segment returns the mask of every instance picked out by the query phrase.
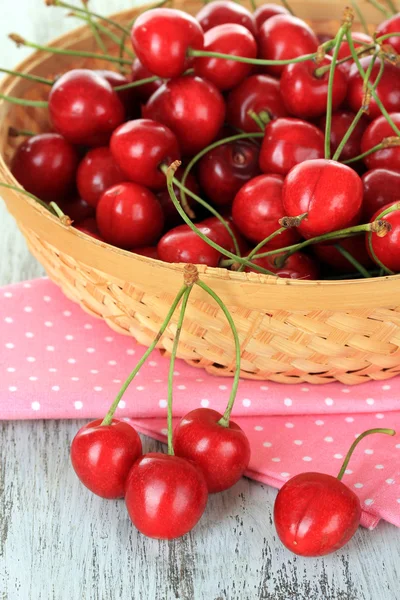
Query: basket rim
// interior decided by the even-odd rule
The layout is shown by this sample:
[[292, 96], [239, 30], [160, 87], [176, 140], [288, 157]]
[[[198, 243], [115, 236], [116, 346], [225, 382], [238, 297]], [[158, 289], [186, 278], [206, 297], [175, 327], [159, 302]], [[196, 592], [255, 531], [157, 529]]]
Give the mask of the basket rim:
[[[60, 244], [66, 252], [90, 267], [102, 271], [101, 264], [109, 262], [115, 264], [115, 259], [123, 260], [126, 272], [134, 273], [137, 267], [143, 268], [146, 264], [152, 271], [155, 267], [158, 274], [163, 270], [166, 282], [169, 274], [174, 274], [180, 278], [185, 264], [179, 263], [167, 263], [120, 249], [95, 239], [73, 228], [64, 226], [60, 220], [32, 199], [18, 192], [4, 188], [0, 192], [7, 205], [9, 212], [26, 228], [36, 231], [33, 225], [38, 225], [42, 237], [58, 249]], [[237, 303], [249, 307], [253, 304], [249, 298], [256, 290], [259, 295], [260, 286], [270, 292], [279, 288], [279, 295], [289, 293], [295, 303], [297, 298], [299, 308], [310, 305], [310, 292], [319, 297], [318, 290], [323, 290], [323, 295], [333, 294], [337, 297], [333, 303], [335, 307], [371, 306], [371, 301], [361, 300], [374, 291], [373, 296], [376, 296], [376, 286], [385, 294], [390, 283], [391, 297], [390, 305], [396, 305], [394, 298], [400, 294], [400, 274], [378, 278], [335, 280], [293, 280], [255, 273], [236, 273], [223, 268], [217, 268], [198, 265], [199, 271], [212, 286], [221, 281], [238, 287], [247, 300]], [[71, 47], [89, 40], [93, 37], [90, 28], [84, 24], [50, 41], [48, 45], [55, 47]], [[18, 64], [14, 70], [31, 73], [46, 60], [50, 60], [52, 55], [39, 50], [34, 52]], [[17, 89], [29, 89], [33, 84], [12, 75], [6, 75], [0, 82], [0, 92], [6, 95], [17, 95], [13, 91]], [[15, 185], [19, 185], [6, 164], [3, 153], [0, 153], [0, 176], [3, 181]], [[137, 10], [131, 8], [110, 16], [117, 21], [123, 22], [134, 16]], [[13, 108], [4, 100], [0, 100], [0, 126], [7, 112]], [[269, 298], [268, 307], [279, 306], [277, 299]], [[230, 288], [228, 296], [238, 299], [239, 293]], [[308, 298], [306, 302], [300, 298], [300, 291], [306, 292]], [[112, 256], [111, 261], [104, 260], [107, 255]], [[73, 61], [73, 57], [65, 57], [66, 61]], [[92, 248], [92, 252], [85, 252], [85, 248]], [[114, 275], [106, 270], [107, 274], [117, 279]], [[318, 303], [312, 302], [312, 306], [318, 307]], [[382, 300], [375, 304], [381, 307]], [[342, 297], [346, 287], [346, 298]], [[98, 259], [92, 260], [95, 254]], [[57, 239], [60, 243], [53, 244]], [[348, 298], [353, 293], [354, 298]]]

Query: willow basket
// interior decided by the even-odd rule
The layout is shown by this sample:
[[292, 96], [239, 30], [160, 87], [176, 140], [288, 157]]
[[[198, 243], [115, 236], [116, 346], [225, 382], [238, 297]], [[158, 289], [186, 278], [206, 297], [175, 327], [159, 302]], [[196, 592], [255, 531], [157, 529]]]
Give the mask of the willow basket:
[[[292, 281], [253, 273], [247, 274], [199, 266], [200, 276], [225, 301], [233, 316], [241, 339], [243, 377], [287, 383], [325, 383], [336, 379], [347, 384], [362, 383], [369, 379], [387, 379], [400, 372], [400, 276], [354, 281]], [[3, 189], [2, 195], [25, 238], [32, 253], [42, 264], [50, 277], [70, 299], [80, 304], [88, 313], [104, 319], [114, 331], [132, 336], [142, 344], [148, 345], [158, 330], [182, 282], [182, 265], [166, 264], [111, 247], [62, 224], [46, 210], [21, 194]], [[197, 286], [192, 294], [179, 349], [179, 357], [214, 374], [232, 376], [234, 369], [234, 346], [232, 336], [223, 314]], [[17, 142], [7, 136], [8, 126], [44, 131], [49, 129], [46, 111], [15, 106], [0, 102], [0, 180], [17, 184], [7, 167]], [[290, 0], [296, 14], [313, 22], [314, 27], [321, 32], [335, 33], [343, 7], [338, 3], [319, 0], [312, 2]], [[49, 77], [75, 66], [105, 66], [104, 62], [63, 57], [37, 52], [18, 66], [18, 70]], [[33, 99], [47, 99], [48, 89], [14, 77], [7, 77], [0, 86], [1, 93]], [[94, 50], [96, 46], [90, 32], [84, 27], [54, 40], [53, 47]], [[176, 315], [158, 347], [171, 351], [176, 325]], [[366, 2], [359, 2], [370, 24], [376, 22], [380, 15]], [[196, 14], [202, 2], [193, 0], [186, 2], [175, 2], [175, 6]], [[135, 16], [135, 10], [117, 14], [115, 19], [127, 23]]]

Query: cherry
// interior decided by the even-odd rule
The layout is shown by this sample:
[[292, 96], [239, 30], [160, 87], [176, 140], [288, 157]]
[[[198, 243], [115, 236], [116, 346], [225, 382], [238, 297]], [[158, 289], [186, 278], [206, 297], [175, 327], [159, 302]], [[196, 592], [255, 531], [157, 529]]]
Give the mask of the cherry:
[[[382, 142], [384, 138], [396, 135], [384, 115], [376, 119], [369, 125], [364, 134], [361, 141], [361, 151], [364, 153]], [[379, 168], [388, 169], [396, 171], [400, 171], [400, 146], [392, 146], [377, 151], [364, 158], [364, 162], [369, 169], [374, 169]], [[390, 113], [391, 118], [397, 127], [400, 127], [400, 112], [395, 113]]]
[[[381, 237], [376, 233], [371, 233], [371, 245], [374, 253], [378, 260], [387, 268], [396, 273], [400, 271], [400, 210], [397, 209], [383, 217], [391, 226], [391, 230], [383, 237]], [[392, 203], [379, 209], [371, 218], [371, 222], [377, 219], [384, 210], [398, 203]], [[368, 247], [368, 251], [370, 251], [369, 246]]]
[[[249, 58], [253, 59], [257, 57], [257, 44], [252, 34], [246, 28], [241, 25], [230, 23], [216, 26], [206, 32], [204, 38], [204, 50]], [[204, 78], [210, 81], [221, 91], [228, 90], [239, 84], [252, 70], [252, 65], [239, 62], [211, 57], [197, 57], [193, 64], [196, 75]]]
[[[346, 273], [356, 272], [356, 269], [347, 259], [335, 246], [335, 244], [317, 244], [313, 245], [314, 252], [320, 261], [328, 265], [339, 272]], [[337, 243], [362, 265], [364, 267], [368, 268], [373, 264], [368, 254], [365, 244], [365, 235], [356, 236], [337, 240]]]
[[58, 202], [57, 203], [59, 207], [64, 213], [70, 217], [73, 222], [78, 224], [87, 219], [94, 217], [95, 213], [95, 209], [79, 196], [74, 196], [76, 197], [66, 199]]
[[[275, 264], [275, 260], [282, 255], [275, 255], [268, 257], [252, 259], [252, 262], [276, 274], [278, 277], [292, 279], [315, 280], [319, 279], [319, 268], [317, 262], [307, 255], [301, 252], [296, 252], [288, 257], [282, 267], [277, 267]], [[245, 272], [254, 272], [255, 270], [251, 267], [246, 267]], [[260, 251], [260, 253], [264, 250], [264, 246]]]
[[[385, 62], [384, 72], [376, 89], [376, 93], [388, 112], [399, 110], [400, 102], [400, 69], [392, 64]], [[359, 73], [357, 65], [353, 64], [350, 71], [348, 82], [347, 102], [352, 110], [356, 113], [362, 107], [365, 95], [363, 79]], [[373, 98], [370, 99], [368, 116], [373, 119], [381, 115], [381, 111]], [[369, 81], [373, 85], [378, 75], [380, 68], [380, 59], [377, 59], [374, 64]], [[362, 66], [365, 72], [366, 71], [373, 57], [369, 56], [359, 59]]]
[[[260, 58], [270, 60], [285, 60], [298, 57], [304, 55], [315, 53], [319, 45], [319, 41], [317, 37], [310, 27], [302, 20], [291, 15], [282, 14], [274, 16], [270, 18], [262, 24], [258, 34], [259, 52]], [[284, 66], [280, 65], [268, 65], [265, 69], [272, 74], [279, 75], [283, 72]]]
[[145, 256], [149, 258], [155, 259], [159, 259], [158, 251], [156, 246], [146, 246], [148, 247], [136, 248], [132, 249], [131, 252], [140, 255]]
[[[140, 112], [140, 108], [138, 100], [137, 92], [136, 90], [141, 88], [128, 88], [124, 90], [117, 90], [117, 94], [124, 106], [126, 115], [129, 118], [139, 117]], [[92, 71], [107, 80], [113, 88], [129, 84], [130, 80], [125, 76], [117, 72], [109, 70], [97, 70]]]
[[95, 208], [104, 192], [110, 187], [118, 183], [122, 183], [126, 179], [113, 157], [108, 147], [99, 147], [89, 151], [81, 162], [78, 169], [76, 181], [79, 193], [86, 202]]
[[127, 478], [133, 464], [142, 455], [142, 446], [141, 441], [135, 429], [126, 422], [114, 419], [110, 425], [101, 425], [102, 420], [96, 420], [87, 424], [80, 429], [73, 440], [71, 446], [71, 462], [76, 473], [83, 484], [95, 494], [104, 498], [113, 499], [124, 497]]
[[[352, 112], [342, 110], [332, 114], [331, 125], [331, 153], [334, 154], [353, 121], [356, 115]], [[340, 155], [340, 161], [345, 161], [356, 157], [361, 154], [361, 139], [369, 122], [363, 116], [357, 124], [349, 139], [345, 145]], [[320, 128], [325, 132], [326, 122], [326, 115], [320, 119], [319, 124]]]
[[[176, 209], [170, 197], [168, 190], [165, 189], [158, 192], [157, 196], [162, 208], [164, 215], [165, 225], [168, 229], [182, 223], [182, 219]], [[185, 187], [198, 196], [200, 190], [196, 180], [193, 174], [189, 173], [185, 183]], [[192, 208], [196, 205], [196, 201], [192, 199], [189, 195], [186, 195], [188, 205]], [[181, 193], [180, 189], [174, 184], [174, 191], [179, 201], [180, 201]], [[181, 179], [182, 171], [178, 170], [175, 176], [180, 182]]]
[[205, 33], [216, 26], [228, 23], [235, 23], [243, 26], [248, 29], [254, 37], [256, 34], [256, 26], [254, 17], [246, 8], [235, 2], [228, 0], [215, 0], [208, 3], [197, 13], [196, 18]]
[[162, 209], [155, 195], [148, 189], [135, 183], [129, 182], [116, 185], [108, 189], [102, 196], [97, 206], [96, 217], [99, 230], [102, 236], [107, 242], [119, 247], [128, 249], [137, 246], [145, 246], [150, 245], [157, 241], [163, 229], [164, 221]]
[[233, 201], [236, 194], [243, 184], [259, 174], [258, 160], [259, 154], [259, 147], [255, 144], [248, 140], [244, 139], [221, 145], [211, 150], [199, 160], [198, 169], [198, 174], [199, 182], [207, 197], [218, 206], [229, 206]]
[[[285, 214], [282, 202], [283, 177], [276, 175], [260, 175], [246, 183], [239, 191], [234, 200], [232, 207], [233, 222], [241, 233], [252, 242], [259, 243], [280, 228], [279, 221]], [[272, 240], [266, 245], [266, 249], [274, 249], [290, 245], [297, 242], [299, 238], [296, 228], [288, 229]]]
[[70, 143], [93, 146], [106, 144], [115, 128], [122, 123], [125, 117], [125, 111], [121, 101], [109, 82], [93, 71], [86, 69], [74, 69], [60, 76], [52, 86], [49, 96], [49, 108], [50, 118], [55, 130], [66, 138]]
[[[201, 222], [201, 227], [207, 227], [211, 229], [211, 233], [209, 237], [215, 242], [230, 252], [235, 253], [235, 246], [231, 236], [226, 228], [218, 218], [213, 216], [206, 219]], [[240, 234], [233, 221], [231, 216], [225, 219], [229, 226], [238, 244], [240, 250], [242, 254], [246, 253], [248, 249], [247, 244]]]
[[[316, 67], [315, 62], [310, 60], [305, 62], [289, 64], [283, 70], [280, 83], [282, 96], [285, 106], [289, 113], [297, 117], [310, 119], [318, 117], [326, 113], [328, 90], [329, 71], [319, 76], [316, 75]], [[332, 89], [332, 109], [335, 110], [339, 108], [346, 96], [347, 88], [347, 80], [344, 74], [338, 70], [335, 73]], [[327, 57], [319, 63], [318, 68], [329, 65], [332, 61], [331, 57]]]
[[27, 138], [17, 149], [12, 162], [11, 170], [13, 175], [26, 190], [46, 202], [57, 201], [64, 198], [70, 194], [74, 188], [74, 181], [79, 158], [77, 152], [71, 144], [58, 133], [44, 133]]
[[245, 132], [259, 132], [259, 127], [249, 114], [250, 110], [257, 114], [264, 112], [272, 119], [287, 116], [287, 112], [284, 106], [282, 97], [280, 93], [280, 82], [270, 76], [261, 74], [250, 76], [229, 93], [227, 100], [227, 122], [232, 126]]
[[[373, 44], [373, 39], [368, 35], [362, 32], [352, 32], [351, 35], [354, 42], [354, 46], [356, 49], [362, 46], [361, 42], [369, 44]], [[338, 60], [343, 59], [351, 55], [351, 50], [348, 42], [344, 40], [341, 44], [338, 54]], [[354, 63], [352, 59], [347, 61], [336, 66], [347, 78]]]
[[364, 189], [363, 202], [363, 221], [369, 221], [374, 214], [378, 211], [382, 211], [383, 207], [399, 200], [400, 198], [399, 192], [400, 188], [400, 172], [392, 171], [388, 169], [380, 168], [370, 170], [362, 176], [362, 180]]
[[193, 463], [177, 456], [154, 453], [149, 453], [137, 460], [130, 472], [127, 482], [125, 500], [129, 515], [133, 523], [141, 533], [149, 537], [159, 539], [172, 539], [180, 537], [187, 533], [197, 524], [205, 509], [208, 497], [207, 486], [203, 475], [199, 467]]
[[265, 129], [265, 134], [261, 148], [259, 164], [261, 169], [264, 173], [274, 173], [285, 175], [296, 165], [307, 160], [323, 158], [324, 154], [324, 135], [317, 127], [305, 121], [292, 118], [281, 118], [269, 123]]
[[358, 220], [362, 204], [362, 182], [356, 172], [349, 167], [331, 160], [320, 159], [306, 161], [293, 168], [286, 178], [283, 189], [283, 210], [289, 216], [298, 216], [307, 212], [307, 217], [302, 220], [297, 230], [306, 238], [310, 238], [338, 230], [355, 224]]
[[94, 217], [90, 217], [85, 219], [74, 226], [75, 228], [89, 236], [94, 238], [100, 241], [105, 241], [101, 237], [97, 225], [96, 219]]
[[250, 446], [248, 438], [240, 427], [231, 420], [228, 428], [218, 424], [223, 415], [213, 409], [201, 408], [192, 411], [185, 415], [177, 426], [174, 432], [174, 450], [176, 455], [192, 461], [199, 466], [203, 473], [206, 481], [209, 493], [214, 493], [226, 490], [233, 486], [243, 475], [248, 466], [250, 458]]
[[212, 142], [222, 126], [225, 118], [225, 106], [223, 98], [218, 89], [211, 83], [197, 76], [185, 76], [168, 81], [156, 91], [143, 108], [143, 117], [153, 119], [169, 127], [176, 135], [184, 155], [192, 155], [196, 154]]
[[[376, 30], [376, 36], [378, 37], [392, 33], [398, 33], [400, 30], [400, 14], [398, 13], [388, 19], [384, 21], [379, 24]], [[394, 35], [390, 37], [383, 42], [384, 44], [388, 44], [392, 46], [396, 53], [400, 53], [400, 37]]]
[[[146, 102], [150, 97], [163, 83], [162, 79], [158, 79], [158, 80], [145, 84], [139, 86], [135, 88], [136, 95], [141, 101]], [[154, 75], [142, 64], [138, 58], [135, 58], [132, 65], [132, 81], [136, 81], [149, 78]]]
[[139, 119], [132, 121], [128, 121], [115, 130], [110, 141], [110, 147], [113, 157], [128, 179], [155, 190], [159, 190], [165, 187], [166, 183], [165, 177], [159, 168], [163, 164], [169, 164], [180, 158], [179, 146], [175, 135], [169, 128], [162, 124], [148, 119]]
[[260, 6], [256, 9], [254, 13], [254, 17], [258, 31], [263, 23], [267, 20], [276, 15], [284, 14], [285, 15], [290, 15], [289, 11], [284, 7], [276, 4], [268, 3]]
[[155, 8], [144, 12], [138, 16], [133, 25], [131, 35], [131, 39], [134, 51], [141, 62], [152, 74], [165, 78], [179, 77], [191, 64], [192, 60], [188, 55], [188, 49], [202, 50], [203, 46], [203, 31], [196, 19], [183, 11], [166, 8]]

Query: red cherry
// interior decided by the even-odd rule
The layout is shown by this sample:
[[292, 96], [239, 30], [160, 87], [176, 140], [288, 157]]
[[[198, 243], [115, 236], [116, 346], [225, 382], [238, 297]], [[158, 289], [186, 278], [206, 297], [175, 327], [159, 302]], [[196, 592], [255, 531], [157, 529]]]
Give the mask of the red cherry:
[[306, 238], [310, 238], [338, 230], [353, 225], [358, 220], [362, 204], [362, 182], [356, 172], [349, 167], [334, 161], [321, 159], [305, 161], [293, 168], [286, 178], [283, 189], [283, 210], [289, 216], [298, 216], [308, 212], [308, 217], [303, 219], [297, 230]]
[[[368, 44], [372, 44], [373, 42], [372, 37], [362, 32], [352, 32], [351, 35], [354, 42], [354, 46], [356, 49], [362, 46], [362, 44], [356, 42], [364, 42]], [[347, 41], [342, 41], [338, 54], [338, 60], [343, 59], [351, 55], [350, 47]], [[337, 67], [347, 78], [354, 63], [352, 59], [338, 65]]]
[[[211, 267], [217, 267], [221, 258], [221, 254], [201, 239], [197, 234], [192, 231], [188, 225], [184, 224], [176, 227], [167, 232], [159, 241], [157, 248], [160, 259], [165, 262], [172, 263], [182, 263], [205, 264]], [[197, 226], [204, 235], [211, 238], [212, 232], [209, 227], [202, 227], [200, 223]]]
[[246, 8], [235, 2], [228, 0], [215, 0], [208, 3], [197, 13], [196, 18], [205, 33], [216, 26], [228, 23], [235, 23], [243, 26], [249, 30], [254, 37], [256, 34], [256, 27], [254, 17]]
[[180, 158], [179, 146], [175, 135], [169, 128], [162, 124], [148, 119], [140, 119], [132, 121], [128, 121], [115, 130], [110, 141], [110, 147], [113, 157], [128, 179], [155, 190], [160, 190], [166, 186], [166, 178], [159, 168], [163, 164], [169, 165], [174, 161]]
[[[319, 268], [317, 263], [309, 256], [300, 252], [296, 252], [287, 258], [283, 266], [278, 268], [275, 264], [275, 260], [281, 256], [280, 254], [257, 259], [252, 259], [252, 262], [276, 274], [278, 277], [291, 279], [314, 280], [319, 279]], [[255, 272], [255, 270], [251, 267], [246, 267], [245, 272]], [[260, 253], [264, 251], [264, 246], [260, 251]]]
[[[398, 13], [388, 19], [384, 21], [379, 24], [376, 30], [376, 38], [390, 33], [396, 33], [400, 32], [400, 14]], [[400, 37], [393, 35], [395, 36], [390, 37], [383, 42], [383, 44], [388, 44], [392, 46], [396, 53], [400, 53]]]
[[249, 115], [249, 111], [251, 110], [258, 114], [263, 111], [267, 113], [271, 119], [287, 116], [287, 112], [284, 106], [280, 90], [280, 83], [272, 77], [260, 74], [250, 76], [229, 93], [227, 100], [227, 122], [232, 126], [245, 132], [259, 132], [259, 127]]
[[136, 19], [132, 27], [131, 38], [134, 51], [141, 62], [152, 74], [165, 78], [179, 77], [191, 64], [192, 60], [188, 54], [189, 49], [201, 50], [203, 46], [203, 32], [199, 24], [194, 17], [180, 10], [165, 8], [155, 8], [144, 12]]
[[69, 216], [74, 223], [80, 223], [86, 219], [94, 217], [95, 213], [95, 209], [91, 206], [85, 201], [78, 196], [74, 196], [76, 197], [66, 199], [62, 201], [58, 201], [57, 203], [59, 207], [65, 214]]
[[77, 184], [78, 190], [82, 198], [89, 204], [95, 208], [104, 192], [110, 187], [125, 180], [125, 177], [115, 161], [108, 147], [99, 147], [89, 151], [81, 162], [77, 172]]
[[100, 241], [105, 241], [101, 237], [98, 229], [96, 219], [93, 217], [85, 219], [76, 225], [74, 223], [74, 227], [80, 231]]
[[[331, 127], [331, 153], [334, 154], [353, 121], [356, 115], [349, 111], [342, 111], [344, 110], [332, 114]], [[341, 152], [339, 160], [344, 161], [354, 158], [361, 154], [361, 139], [369, 122], [363, 116], [357, 124], [356, 127]], [[325, 131], [326, 121], [326, 117], [324, 116], [319, 120], [319, 125], [323, 131]]]
[[[324, 263], [335, 269], [337, 272], [348, 273], [356, 272], [356, 268], [336, 249], [335, 244], [330, 245], [326, 244], [316, 244], [312, 246], [317, 257]], [[352, 237], [337, 240], [337, 243], [350, 253], [361, 265], [367, 268], [373, 264], [366, 249], [364, 235]]]
[[388, 169], [380, 168], [382, 169], [374, 169], [369, 171], [362, 176], [362, 180], [364, 189], [363, 202], [363, 222], [369, 221], [374, 214], [378, 211], [382, 211], [383, 207], [399, 200], [400, 198], [400, 172], [392, 171]]
[[[239, 191], [234, 200], [232, 207], [232, 215], [234, 223], [244, 237], [257, 244], [281, 227], [278, 220], [285, 216], [282, 201], [283, 177], [276, 175], [260, 175], [246, 183]], [[287, 230], [269, 242], [264, 248], [273, 249], [290, 245], [297, 242], [299, 237], [295, 228]]]
[[[398, 209], [384, 216], [384, 220], [388, 222], [392, 228], [384, 237], [379, 237], [378, 233], [372, 233], [371, 238], [372, 247], [376, 257], [389, 269], [395, 272], [400, 272], [400, 211]], [[371, 219], [371, 223], [378, 218], [382, 211], [396, 203], [392, 203], [379, 209], [373, 216]], [[369, 252], [369, 244], [367, 247]]]
[[[369, 125], [364, 134], [361, 141], [361, 151], [364, 153], [382, 142], [384, 138], [388, 137], [395, 136], [395, 133], [383, 115], [376, 119]], [[400, 171], [400, 146], [393, 146], [375, 152], [364, 158], [364, 162], [369, 169], [381, 168]], [[395, 113], [390, 113], [391, 118], [397, 127], [400, 127], [400, 112]]]
[[[215, 27], [207, 31], [204, 37], [204, 50], [249, 58], [253, 59], [257, 57], [257, 44], [252, 34], [244, 27], [240, 25], [230, 23], [226, 23]], [[253, 67], [249, 64], [210, 57], [197, 57], [194, 62], [195, 74], [210, 81], [220, 90], [228, 90], [239, 84], [251, 71]]]
[[52, 87], [49, 96], [49, 110], [51, 121], [55, 130], [66, 138], [70, 143], [92, 146], [107, 144], [112, 132], [122, 123], [125, 117], [125, 111], [122, 103], [117, 94], [109, 83], [103, 77], [88, 69], [73, 69], [58, 78]]
[[271, 122], [265, 127], [265, 134], [261, 148], [259, 164], [261, 169], [265, 173], [277, 173], [285, 176], [294, 166], [307, 160], [323, 158], [324, 154], [324, 135], [318, 128], [310, 123], [298, 119], [290, 118], [282, 118]]
[[279, 15], [290, 15], [290, 13], [285, 7], [275, 4], [271, 4], [267, 3], [260, 6], [256, 9], [254, 13], [254, 17], [256, 22], [257, 29], [259, 30], [262, 24], [267, 20], [274, 16]]
[[[225, 227], [217, 217], [209, 217], [201, 222], [201, 227], [206, 227], [210, 228], [211, 232], [209, 236], [211, 239], [225, 249], [235, 254], [235, 246], [231, 236]], [[244, 254], [248, 251], [247, 245], [232, 220], [232, 216], [226, 219], [226, 220], [238, 244], [241, 253]]]
[[[125, 108], [126, 116], [133, 118], [139, 116], [140, 110], [137, 93], [135, 88], [127, 88], [129, 89], [117, 91], [117, 94]], [[93, 70], [93, 72], [101, 76], [108, 81], [113, 88], [129, 84], [130, 80], [125, 76], [117, 72], [109, 70]]]
[[329, 475], [320, 473], [303, 473], [292, 478], [282, 487], [277, 496], [274, 508], [274, 521], [279, 538], [286, 547], [294, 553], [303, 556], [321, 556], [342, 548], [352, 537], [360, 524], [361, 510], [360, 502], [356, 494], [339, 480]]
[[142, 455], [142, 446], [141, 441], [135, 429], [126, 422], [114, 419], [110, 425], [101, 425], [101, 419], [89, 423], [81, 428], [76, 435], [71, 444], [71, 462], [76, 473], [83, 484], [95, 494], [104, 498], [113, 499], [124, 497], [127, 478], [133, 464]]
[[135, 248], [130, 251], [132, 252], [139, 255], [146, 256], [146, 257], [159, 260], [159, 256], [158, 254], [157, 247], [155, 246], [150, 246], [146, 247], [140, 248]]
[[[384, 72], [376, 89], [376, 93], [388, 112], [399, 110], [400, 102], [400, 69], [392, 64], [385, 62]], [[348, 86], [347, 101], [351, 109], [356, 113], [362, 107], [364, 99], [364, 86], [363, 79], [359, 73], [357, 65], [353, 64], [350, 71], [348, 82]], [[381, 115], [381, 111], [373, 98], [371, 98], [368, 115], [372, 120]], [[372, 85], [377, 78], [380, 68], [380, 59], [377, 59], [374, 64], [369, 81]], [[373, 56], [368, 56], [360, 59], [360, 63], [366, 73]]]
[[197, 153], [213, 141], [223, 124], [225, 117], [225, 106], [223, 98], [218, 89], [211, 83], [196, 76], [185, 76], [168, 81], [156, 91], [143, 108], [143, 117], [155, 120], [169, 127], [176, 135], [183, 154], [192, 155]]
[[[136, 88], [135, 89], [137, 97], [145, 103], [150, 97], [163, 83], [162, 79], [159, 79], [153, 82], [141, 85]], [[138, 58], [135, 58], [132, 65], [132, 81], [136, 81], [149, 78], [154, 75], [142, 64]]]
[[[258, 38], [260, 58], [270, 60], [286, 60], [313, 53], [317, 51], [319, 44], [318, 38], [309, 26], [302, 20], [291, 15], [275, 15], [264, 22], [259, 31]], [[278, 65], [265, 67], [267, 71], [278, 76], [282, 73], [284, 66]]]
[[[158, 192], [157, 196], [163, 210], [166, 228], [170, 229], [170, 228], [182, 223], [182, 219], [175, 207], [170, 197], [168, 190], [165, 189]], [[185, 185], [190, 191], [197, 195], [200, 193], [199, 187], [195, 178], [192, 173], [189, 173]], [[186, 198], [189, 206], [192, 208], [199, 206], [187, 193]], [[181, 168], [175, 173], [175, 177], [180, 181], [183, 174], [183, 169]], [[174, 186], [175, 194], [180, 202], [181, 194], [180, 190], [175, 184]]]
[[46, 202], [57, 201], [68, 196], [74, 188], [75, 175], [78, 164], [78, 154], [74, 147], [60, 135], [55, 133], [44, 133], [27, 138], [17, 149], [13, 158], [11, 170], [18, 182], [29, 192]]
[[206, 195], [212, 202], [218, 206], [229, 206], [233, 201], [236, 194], [243, 184], [259, 174], [258, 160], [259, 154], [259, 147], [250, 141], [246, 140], [238, 140], [234, 142], [221, 145], [208, 152], [199, 162], [198, 167], [198, 176], [200, 184]]
[[[286, 66], [283, 70], [280, 84], [282, 97], [286, 108], [290, 114], [302, 118], [313, 118], [318, 117], [326, 113], [328, 90], [329, 71], [318, 77], [314, 74], [317, 68], [314, 61], [306, 61], [306, 62], [290, 64]], [[332, 88], [332, 107], [334, 111], [339, 108], [346, 96], [347, 88], [347, 81], [345, 76], [340, 70], [336, 71]], [[329, 66], [332, 61], [331, 57], [327, 56], [317, 67]]]
[[146, 246], [155, 243], [161, 234], [164, 222], [162, 209], [155, 195], [145, 187], [129, 182], [116, 185], [108, 189], [102, 196], [97, 206], [96, 217], [99, 230], [103, 238], [109, 243], [121, 248], [131, 248], [137, 246]]
[[192, 411], [182, 418], [174, 432], [174, 450], [176, 455], [192, 461], [202, 470], [206, 481], [209, 493], [221, 492], [230, 488], [242, 477], [249, 464], [251, 451], [248, 438], [241, 428], [231, 420], [228, 427], [223, 427], [217, 423], [223, 417], [219, 412], [209, 409], [201, 408]]
[[201, 470], [193, 463], [180, 457], [156, 453], [149, 453], [140, 458], [133, 466], [127, 480], [125, 500], [129, 515], [133, 523], [140, 532], [149, 537], [159, 539], [172, 539], [180, 537], [187, 533], [197, 524], [205, 509], [208, 497], [207, 486]]

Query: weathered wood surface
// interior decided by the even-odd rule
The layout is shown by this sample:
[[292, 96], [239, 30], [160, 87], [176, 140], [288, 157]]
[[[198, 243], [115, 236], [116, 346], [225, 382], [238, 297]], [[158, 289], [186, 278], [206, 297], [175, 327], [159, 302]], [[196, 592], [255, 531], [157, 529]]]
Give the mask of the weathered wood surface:
[[[272, 508], [276, 491], [244, 479], [231, 491], [210, 498], [206, 513], [196, 529], [183, 539], [169, 543], [149, 540], [137, 533], [129, 522], [123, 502], [107, 502], [93, 496], [80, 485], [69, 464], [68, 452], [70, 441], [81, 423], [76, 421], [0, 422], [0, 600], [336, 600], [397, 600], [400, 596], [400, 531], [383, 522], [373, 533], [361, 529], [345, 550], [320, 560], [295, 558], [277, 542], [272, 522]], [[63, 18], [57, 11], [46, 9], [39, 0], [7, 1], [7, 17], [0, 20], [0, 63], [9, 68], [24, 54], [5, 39], [5, 33], [14, 30], [42, 42], [63, 32], [73, 22]], [[30, 256], [14, 223], [0, 202], [0, 285], [43, 275], [42, 269]], [[127, 0], [117, 0], [112, 6], [105, 0], [96, 0], [96, 8], [108, 12], [133, 5]], [[156, 443], [145, 438], [145, 447], [155, 449]]]

